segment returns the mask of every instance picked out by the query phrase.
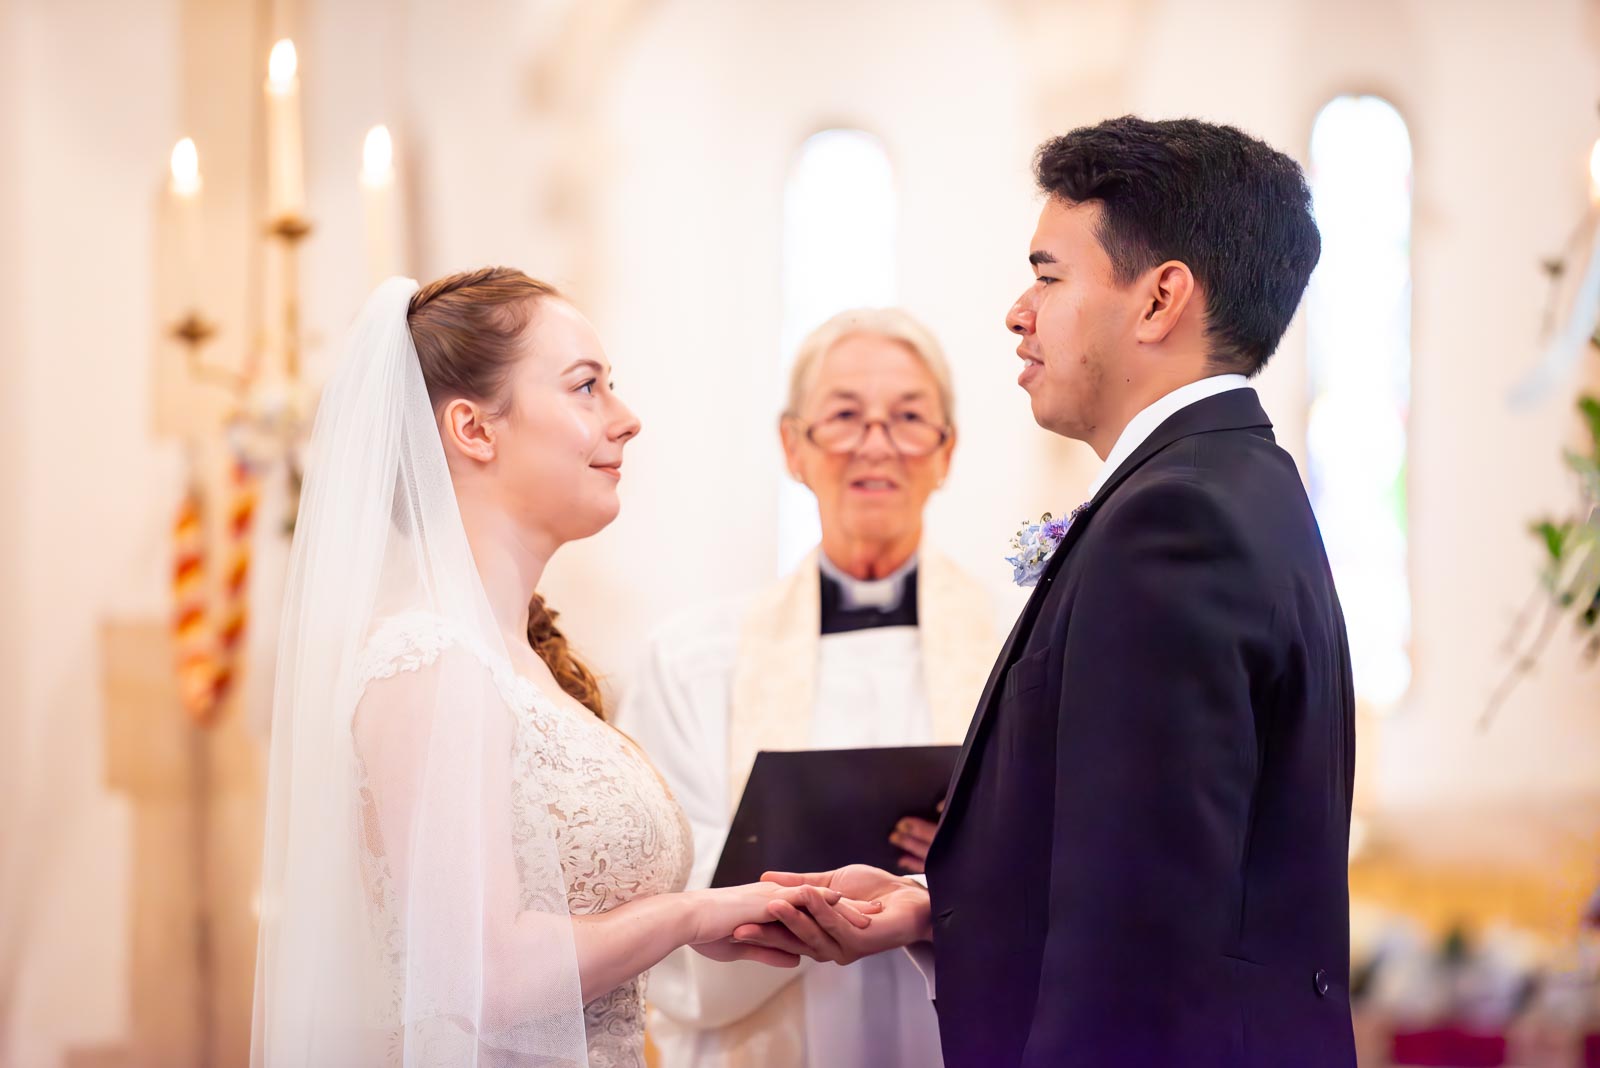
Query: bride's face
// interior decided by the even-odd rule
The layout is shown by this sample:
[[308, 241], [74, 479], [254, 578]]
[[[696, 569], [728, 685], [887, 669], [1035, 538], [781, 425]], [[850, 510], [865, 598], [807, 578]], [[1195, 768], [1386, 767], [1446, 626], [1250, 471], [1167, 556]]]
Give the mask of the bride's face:
[[542, 300], [524, 335], [524, 353], [508, 377], [509, 403], [501, 416], [491, 419], [495, 457], [483, 473], [495, 482], [497, 497], [522, 525], [532, 527], [559, 543], [590, 536], [608, 525], [617, 516], [624, 444], [639, 432], [640, 422], [611, 389], [611, 368], [592, 325], [565, 300]]

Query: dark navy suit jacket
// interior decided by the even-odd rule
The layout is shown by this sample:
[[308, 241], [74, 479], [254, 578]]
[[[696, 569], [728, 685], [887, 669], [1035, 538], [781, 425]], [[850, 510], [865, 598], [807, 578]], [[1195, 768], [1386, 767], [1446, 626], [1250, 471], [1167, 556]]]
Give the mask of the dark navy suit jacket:
[[947, 1068], [1024, 1066], [1281, 1068], [1351, 1068], [1355, 1063], [1348, 995], [1347, 849], [1354, 764], [1354, 702], [1345, 626], [1320, 535], [1294, 463], [1276, 443], [1254, 390], [1240, 389], [1205, 398], [1173, 414], [1122, 464], [1068, 530], [1004, 647], [974, 718], [927, 863], [932, 905], [938, 1013]]

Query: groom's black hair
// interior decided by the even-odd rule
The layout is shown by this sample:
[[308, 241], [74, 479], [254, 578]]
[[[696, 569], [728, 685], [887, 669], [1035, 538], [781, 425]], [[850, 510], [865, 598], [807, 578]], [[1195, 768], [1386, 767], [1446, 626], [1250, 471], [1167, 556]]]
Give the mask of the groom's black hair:
[[1304, 175], [1295, 160], [1235, 128], [1189, 119], [1152, 121], [1126, 116], [1075, 130], [1040, 145], [1033, 163], [1040, 188], [1051, 196], [1070, 203], [1099, 202], [1103, 212], [1098, 237], [1111, 262], [1116, 281], [1122, 285], [1162, 262], [1175, 259], [1189, 266], [1205, 298], [1206, 331], [1213, 368], [1255, 375], [1273, 353], [1287, 328], [1320, 255], [1321, 244]]

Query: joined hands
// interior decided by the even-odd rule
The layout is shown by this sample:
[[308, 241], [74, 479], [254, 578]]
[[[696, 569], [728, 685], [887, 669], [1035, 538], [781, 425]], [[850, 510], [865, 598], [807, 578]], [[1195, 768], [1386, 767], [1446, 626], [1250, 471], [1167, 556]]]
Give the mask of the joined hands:
[[[759, 883], [702, 892], [704, 908], [700, 934], [690, 943], [700, 954], [717, 961], [752, 960], [779, 967], [796, 967], [801, 956], [843, 964], [931, 938], [929, 895], [923, 883], [867, 865], [858, 864], [820, 873], [766, 872]], [[937, 824], [909, 815], [898, 822], [889, 840], [902, 850], [899, 867], [921, 874]], [[760, 910], [760, 919], [736, 918], [742, 911], [747, 917], [752, 904]], [[717, 937], [715, 932], [726, 931], [730, 917], [736, 925], [730, 935]]]
[[801, 908], [827, 910], [830, 921], [865, 929], [871, 922], [870, 917], [884, 909], [880, 902], [855, 899], [840, 890], [763, 878], [759, 883], [697, 891], [685, 896], [693, 903], [689, 914], [692, 926], [683, 939], [702, 955], [717, 961], [752, 960], [778, 967], [796, 967], [805, 951], [795, 952], [786, 945], [775, 945], [761, 939], [740, 939], [727, 932], [737, 929], [781, 928], [773, 908], [778, 905], [797, 913]]
[[[931, 939], [931, 922], [928, 890], [918, 882], [868, 865], [852, 865], [829, 872], [807, 873], [767, 872], [762, 881], [789, 891], [775, 896], [765, 905], [774, 922], [744, 924], [734, 929], [732, 943], [752, 951], [763, 950], [798, 962], [799, 955], [846, 965], [870, 955]], [[749, 959], [773, 960], [750, 953]]]

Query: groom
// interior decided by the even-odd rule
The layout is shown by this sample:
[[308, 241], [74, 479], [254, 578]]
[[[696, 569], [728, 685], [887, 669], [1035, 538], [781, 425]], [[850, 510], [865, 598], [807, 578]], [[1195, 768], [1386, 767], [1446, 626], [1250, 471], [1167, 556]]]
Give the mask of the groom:
[[1037, 277], [1008, 312], [1035, 421], [1050, 431], [1088, 443], [1105, 462], [1004, 646], [976, 712], [927, 861], [927, 887], [868, 867], [769, 879], [823, 885], [886, 905], [867, 930], [853, 928], [819, 898], [802, 910], [774, 903], [777, 924], [739, 929], [740, 938], [840, 962], [903, 945], [927, 960], [948, 1068], [1030, 1065], [1346, 1068], [1355, 1064], [1348, 997], [1347, 845], [1354, 760], [1353, 691], [1344, 623], [1318, 529], [1292, 458], [1278, 446], [1249, 378], [1261, 369], [1287, 329], [1320, 251], [1302, 171], [1291, 159], [1229, 126], [1127, 117], [1076, 130], [1041, 146], [1034, 168], [1046, 198], [1028, 256]]

